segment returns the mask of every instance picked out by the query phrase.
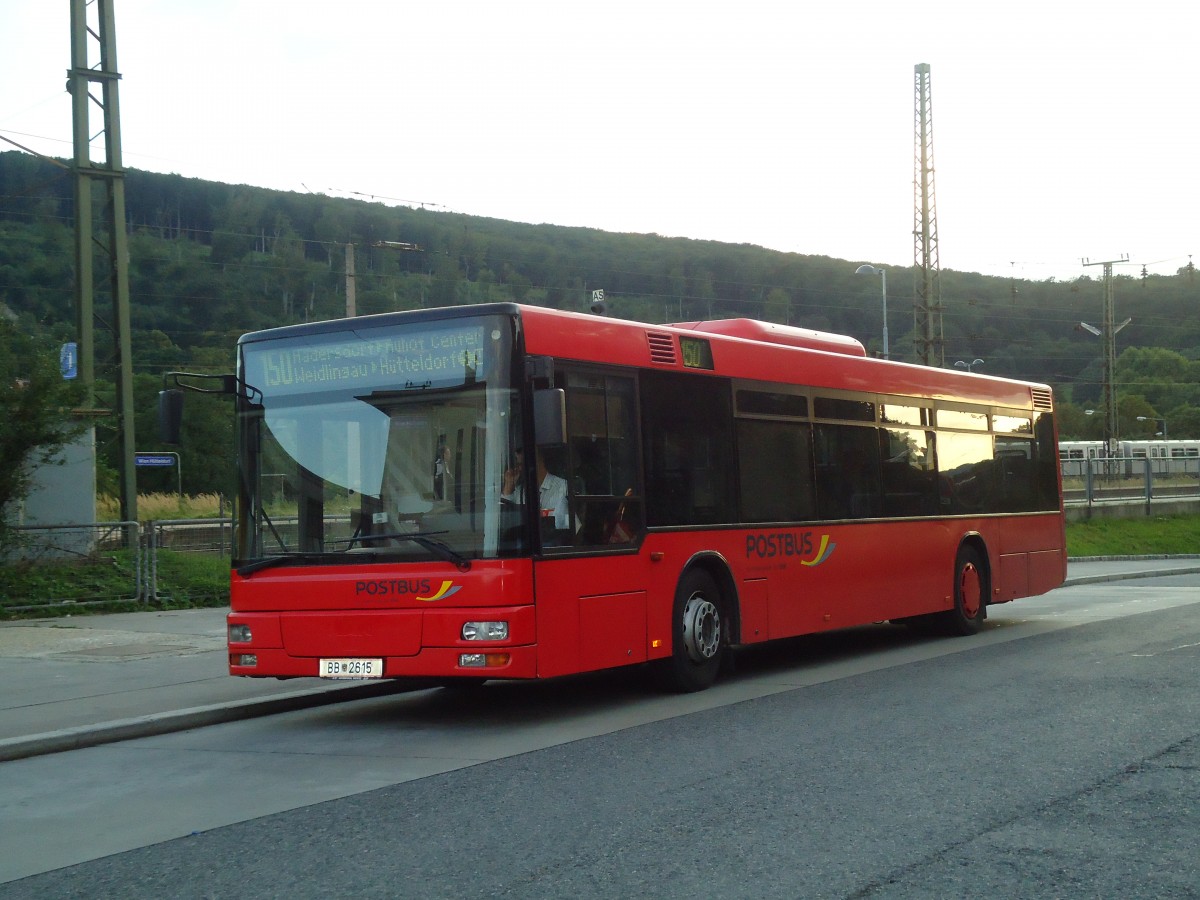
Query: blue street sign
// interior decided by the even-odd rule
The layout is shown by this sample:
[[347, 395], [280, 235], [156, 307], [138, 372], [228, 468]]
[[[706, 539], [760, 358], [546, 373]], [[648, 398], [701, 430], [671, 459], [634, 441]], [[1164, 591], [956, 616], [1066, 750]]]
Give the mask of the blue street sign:
[[175, 465], [175, 457], [171, 455], [141, 454], [135, 454], [135, 465], [139, 467], [169, 467]]
[[60, 350], [60, 368], [63, 379], [73, 379], [77, 377], [78, 373], [78, 350], [77, 343], [73, 342], [69, 342], [63, 344]]

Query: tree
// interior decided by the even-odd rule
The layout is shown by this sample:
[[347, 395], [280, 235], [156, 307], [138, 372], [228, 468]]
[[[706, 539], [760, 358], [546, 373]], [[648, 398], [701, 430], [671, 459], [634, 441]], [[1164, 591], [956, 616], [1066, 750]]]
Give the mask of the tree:
[[46, 341], [38, 340], [18, 330], [8, 321], [0, 320], [0, 548], [11, 543], [12, 532], [8, 516], [13, 506], [27, 496], [35, 467], [49, 462], [55, 454], [82, 432], [85, 426], [71, 411], [79, 403], [81, 393], [77, 383], [63, 379], [59, 370], [56, 349]]
[[1057, 413], [1058, 427], [1060, 438], [1064, 440], [1095, 440], [1102, 438], [1102, 416], [1096, 416], [1093, 409], [1091, 416], [1079, 405], [1069, 402], [1058, 402], [1057, 407]]
[[783, 324], [788, 324], [791, 317], [791, 298], [787, 292], [779, 288], [772, 288], [767, 295], [763, 307], [763, 317], [768, 321]]
[[1200, 438], [1200, 408], [1190, 405], [1184, 405], [1168, 411], [1165, 417], [1169, 439], [1195, 439]]
[[1196, 375], [1200, 373], [1200, 368], [1180, 353], [1160, 347], [1130, 347], [1123, 351], [1117, 361], [1117, 381], [1123, 391], [1135, 391], [1144, 396], [1151, 405], [1160, 409], [1168, 409], [1187, 404], [1195, 405], [1200, 399], [1200, 389], [1196, 382]]

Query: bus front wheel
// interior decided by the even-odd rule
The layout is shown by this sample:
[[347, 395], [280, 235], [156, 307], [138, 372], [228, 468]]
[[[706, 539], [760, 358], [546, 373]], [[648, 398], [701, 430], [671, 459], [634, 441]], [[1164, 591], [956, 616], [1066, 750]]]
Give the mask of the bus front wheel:
[[719, 670], [728, 641], [728, 626], [719, 590], [713, 578], [707, 572], [697, 569], [685, 574], [677, 587], [673, 610], [672, 655], [659, 663], [661, 678], [667, 688], [680, 692], [693, 692], [705, 689], [713, 683]]

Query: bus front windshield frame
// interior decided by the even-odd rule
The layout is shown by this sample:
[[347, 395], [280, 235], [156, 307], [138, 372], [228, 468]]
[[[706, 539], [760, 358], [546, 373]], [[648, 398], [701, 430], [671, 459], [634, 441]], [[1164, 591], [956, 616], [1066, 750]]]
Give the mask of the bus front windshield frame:
[[501, 501], [502, 474], [522, 440], [520, 396], [514, 378], [514, 322], [507, 316], [497, 315], [439, 320], [395, 321], [378, 325], [350, 322], [340, 329], [242, 342], [239, 357], [239, 376], [248, 389], [239, 402], [239, 488], [234, 563], [243, 573], [279, 563], [326, 564], [356, 562], [448, 561], [465, 570], [472, 560], [515, 556], [526, 552], [520, 511]]

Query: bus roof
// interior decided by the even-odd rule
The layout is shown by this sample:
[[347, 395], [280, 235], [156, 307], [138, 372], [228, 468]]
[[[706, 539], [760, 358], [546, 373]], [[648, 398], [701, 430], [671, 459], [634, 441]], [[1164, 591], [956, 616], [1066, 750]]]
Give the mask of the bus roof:
[[521, 306], [525, 346], [528, 353], [645, 368], [702, 371], [685, 365], [679, 339], [689, 337], [707, 340], [712, 350], [713, 369], [706, 373], [766, 382], [779, 381], [825, 388], [987, 403], [1019, 408], [1052, 409], [1051, 390], [1045, 385], [868, 357], [859, 342], [847, 337], [743, 319], [669, 325], [655, 325], [544, 308]]
[[[823, 388], [988, 403], [1018, 408], [1052, 409], [1051, 390], [1045, 385], [869, 357], [859, 341], [845, 336], [748, 319], [736, 319], [656, 325], [582, 313], [508, 303], [415, 310], [280, 327], [243, 335], [238, 344], [361, 328], [435, 321], [481, 315], [520, 316], [526, 353], [633, 367], [719, 375], [766, 382], [784, 382]], [[712, 369], [685, 365], [680, 338], [706, 341], [712, 352]]]

